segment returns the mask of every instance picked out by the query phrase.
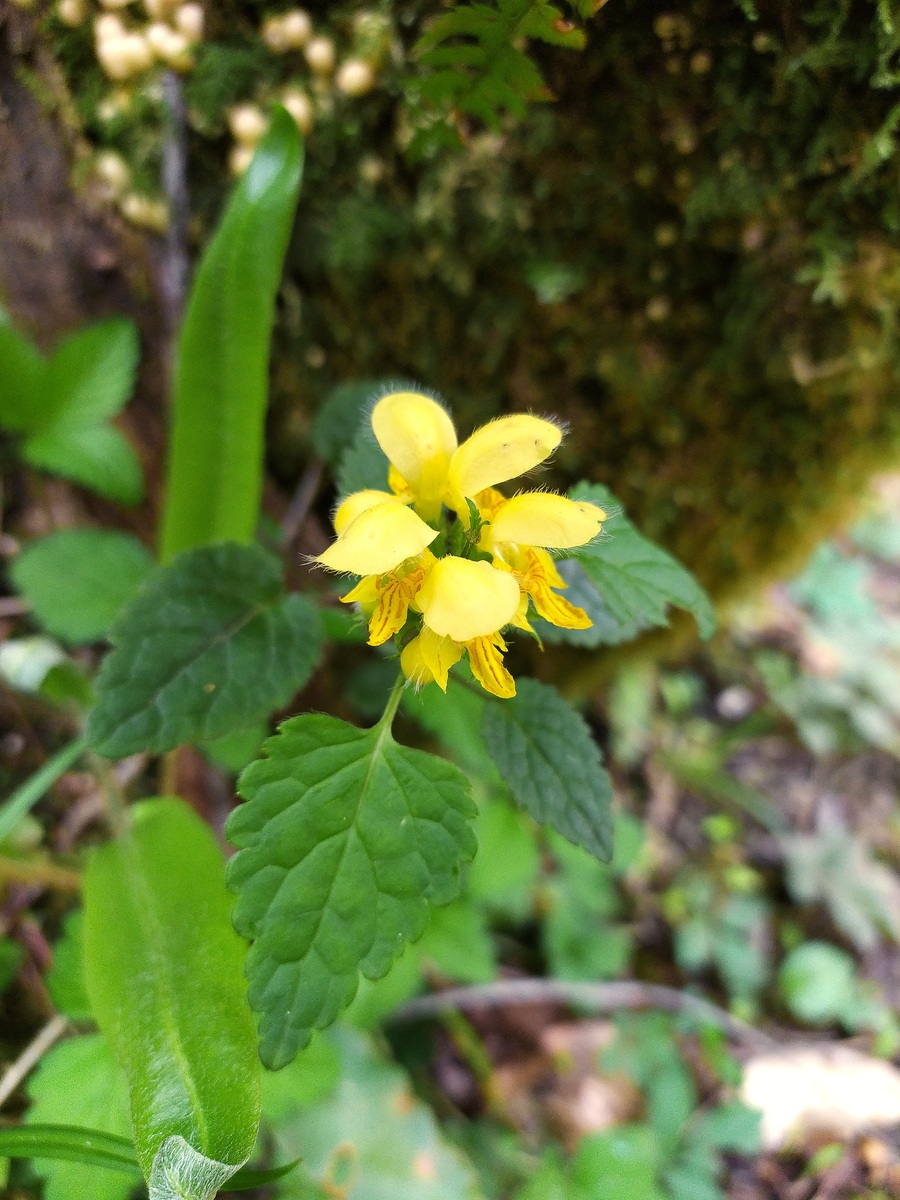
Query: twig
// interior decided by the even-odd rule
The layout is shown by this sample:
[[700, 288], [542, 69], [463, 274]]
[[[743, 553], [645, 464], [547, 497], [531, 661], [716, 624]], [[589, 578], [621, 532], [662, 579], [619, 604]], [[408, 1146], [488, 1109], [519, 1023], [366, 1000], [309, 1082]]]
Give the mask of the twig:
[[37, 861], [28, 862], [0, 855], [0, 885], [10, 883], [45, 887], [66, 892], [78, 892], [82, 885], [80, 873], [49, 863]]
[[323, 474], [323, 463], [315, 458], [309, 462], [300, 479], [282, 520], [281, 525], [285, 549], [290, 549], [302, 529], [322, 482]]
[[404, 1023], [438, 1015], [448, 1010], [468, 1010], [482, 1008], [495, 1008], [524, 1003], [563, 1003], [590, 1010], [596, 1013], [623, 1009], [636, 1010], [652, 1008], [689, 1015], [718, 1028], [734, 1039], [760, 1050], [770, 1050], [777, 1044], [775, 1040], [708, 1001], [673, 988], [636, 981], [622, 981], [603, 983], [583, 983], [546, 979], [500, 980], [491, 984], [454, 988], [411, 1000], [390, 1014], [390, 1022]]
[[162, 149], [162, 185], [169, 207], [169, 222], [160, 273], [160, 284], [170, 336], [173, 340], [179, 327], [186, 292], [189, 267], [188, 248], [189, 199], [187, 181], [186, 111], [181, 78], [175, 71], [168, 69], [163, 72], [162, 81], [163, 96], [166, 112], [166, 128]]
[[10, 1066], [0, 1081], [0, 1107], [5, 1103], [40, 1060], [68, 1029], [68, 1019], [61, 1015], [56, 1015], [48, 1022], [14, 1062]]
[[0, 618], [7, 617], [13, 617], [22, 615], [29, 611], [29, 605], [20, 597], [11, 596], [0, 598]]

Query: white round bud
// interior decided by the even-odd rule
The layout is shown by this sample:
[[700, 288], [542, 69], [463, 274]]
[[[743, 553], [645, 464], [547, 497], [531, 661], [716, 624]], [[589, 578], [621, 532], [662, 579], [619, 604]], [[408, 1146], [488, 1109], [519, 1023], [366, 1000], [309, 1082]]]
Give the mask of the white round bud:
[[122, 156], [111, 150], [106, 150], [98, 154], [95, 160], [94, 167], [95, 173], [113, 196], [119, 196], [126, 190], [130, 183], [131, 177], [131, 171]]
[[101, 6], [108, 10], [113, 10], [125, 8], [133, 1], [131, 0], [100, 0]]
[[144, 0], [144, 6], [150, 18], [155, 21], [162, 21], [168, 18], [178, 0]]
[[94, 34], [96, 43], [113, 38], [126, 36], [127, 31], [122, 21], [118, 16], [107, 13], [97, 17], [94, 22]]
[[362, 59], [349, 59], [340, 66], [335, 79], [335, 84], [338, 90], [351, 97], [359, 97], [371, 91], [375, 83], [375, 74], [370, 64]]
[[262, 39], [273, 53], [284, 54], [289, 48], [284, 29], [282, 18], [278, 16], [272, 16], [265, 20], [261, 29]]
[[187, 70], [192, 64], [188, 39], [184, 34], [163, 23], [154, 23], [147, 28], [145, 36], [156, 56], [161, 62], [177, 71]]
[[174, 16], [175, 28], [192, 42], [197, 42], [202, 39], [204, 27], [204, 12], [202, 6], [197, 3], [185, 3], [176, 9]]
[[335, 63], [335, 48], [333, 42], [327, 37], [314, 37], [305, 46], [304, 53], [311, 70], [315, 73], [321, 75], [328, 75], [333, 71]]
[[307, 94], [298, 88], [291, 88], [284, 91], [281, 96], [281, 102], [286, 110], [290, 113], [301, 133], [305, 136], [309, 135], [314, 125], [314, 112], [312, 103]]
[[164, 232], [168, 223], [168, 214], [166, 206], [162, 201], [152, 199], [137, 193], [130, 193], [121, 200], [120, 209], [123, 214], [131, 223], [158, 233]]
[[128, 79], [145, 71], [153, 65], [154, 57], [153, 50], [145, 38], [139, 34], [126, 33], [122, 35], [99, 39], [96, 48], [97, 58], [108, 77], [118, 81]]
[[237, 142], [247, 146], [254, 146], [264, 135], [268, 127], [268, 121], [265, 115], [255, 106], [251, 104], [243, 104], [233, 107], [228, 114], [228, 124], [231, 132]]
[[309, 43], [313, 31], [311, 18], [308, 13], [301, 9], [296, 9], [283, 14], [281, 18], [282, 33], [286, 46], [291, 49], [301, 49]]
[[87, 14], [83, 0], [59, 0], [57, 7], [57, 15], [64, 24], [72, 28], [78, 27], [83, 24]]
[[244, 144], [238, 144], [232, 148], [229, 156], [228, 165], [231, 175], [236, 177], [242, 175], [248, 168], [253, 158], [255, 150], [252, 146]]

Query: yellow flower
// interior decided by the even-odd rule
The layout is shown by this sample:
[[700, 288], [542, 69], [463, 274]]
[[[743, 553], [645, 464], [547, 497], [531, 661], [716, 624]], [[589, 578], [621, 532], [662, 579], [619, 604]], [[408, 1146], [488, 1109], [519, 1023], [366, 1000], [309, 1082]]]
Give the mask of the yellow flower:
[[556, 626], [573, 629], [586, 629], [593, 623], [586, 613], [569, 602], [554, 589], [565, 589], [567, 585], [547, 551], [551, 549], [568, 549], [587, 543], [599, 532], [606, 514], [599, 506], [549, 493], [523, 493], [508, 499], [491, 487], [476, 498], [484, 524], [479, 544], [480, 548], [491, 553], [495, 566], [509, 571], [517, 582], [525, 602], [514, 623], [522, 628], [530, 629], [527, 619], [527, 597], [531, 599], [537, 614]]
[[547, 458], [560, 443], [563, 432], [552, 422], [523, 413], [502, 417], [478, 429], [459, 447], [450, 415], [435, 401], [419, 393], [399, 392], [381, 398], [372, 412], [372, 428], [392, 467], [391, 485], [402, 499], [410, 499], [416, 511], [427, 523], [439, 520], [443, 503], [454, 510], [467, 527], [470, 519], [466, 498], [473, 498], [484, 489], [515, 478], [533, 469]]
[[[474, 677], [493, 695], [514, 696], [516, 684], [501, 659], [507, 647], [501, 632], [510, 625], [529, 630], [529, 602], [549, 622], [571, 628], [586, 628], [591, 620], [555, 591], [566, 586], [547, 551], [578, 546], [594, 537], [605, 515], [597, 506], [542, 492], [523, 493], [507, 500], [494, 486], [533, 469], [554, 451], [563, 436], [555, 423], [521, 413], [489, 422], [459, 446], [452, 420], [439, 403], [419, 393], [399, 392], [382, 397], [372, 410], [372, 429], [390, 464], [389, 492], [371, 489], [352, 494], [337, 509], [334, 520], [337, 539], [316, 561], [331, 570], [363, 577], [342, 601], [358, 602], [369, 623], [369, 644], [381, 645], [406, 627], [410, 612], [421, 614], [421, 628], [401, 651], [401, 668], [417, 685], [434, 681], [445, 690], [450, 669], [467, 653]], [[442, 531], [457, 552], [437, 559], [430, 548]], [[455, 511], [461, 525], [450, 531], [443, 507]], [[475, 507], [482, 523], [477, 533], [470, 528]]]
[[515, 682], [502, 663], [502, 654], [507, 648], [500, 631], [515, 619], [520, 603], [519, 585], [509, 573], [499, 570], [486, 561], [473, 561], [447, 555], [432, 567], [416, 597], [416, 603], [423, 616], [423, 631], [404, 648], [400, 664], [405, 673], [418, 684], [434, 681], [445, 691], [449, 669], [467, 650], [473, 674], [486, 690], [504, 698], [515, 694]]

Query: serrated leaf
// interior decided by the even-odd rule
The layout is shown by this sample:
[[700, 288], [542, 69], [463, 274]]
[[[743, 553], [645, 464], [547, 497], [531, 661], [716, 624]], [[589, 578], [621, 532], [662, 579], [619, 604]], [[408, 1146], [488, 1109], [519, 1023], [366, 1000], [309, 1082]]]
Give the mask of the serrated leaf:
[[572, 604], [583, 609], [593, 622], [588, 629], [564, 629], [539, 618], [532, 620], [532, 626], [542, 641], [548, 644], [566, 644], [591, 649], [606, 645], [618, 645], [633, 639], [650, 626], [640, 621], [622, 622], [613, 618], [607, 606], [587, 576], [581, 564], [575, 558], [558, 562], [557, 567], [567, 586], [564, 597]]
[[252, 1017], [245, 998], [242, 974], [243, 948], [230, 923], [232, 901], [224, 887], [222, 855], [209, 828], [179, 799], [144, 800], [130, 810], [131, 826], [122, 836], [92, 852], [85, 879], [85, 958], [87, 987], [92, 1010], [128, 1080], [136, 1151], [153, 1199], [207, 1200], [247, 1160], [254, 1146], [260, 1110], [260, 1084]]
[[35, 617], [47, 631], [72, 644], [95, 641], [104, 636], [117, 616], [152, 570], [153, 560], [146, 548], [133, 536], [111, 530], [82, 528], [61, 530], [30, 542], [12, 563], [10, 573], [13, 585], [28, 603]]
[[167, 562], [186, 549], [221, 541], [250, 542], [255, 532], [262, 486], [265, 412], [268, 396], [268, 363], [276, 297], [302, 177], [303, 148], [296, 124], [285, 110], [276, 106], [269, 129], [232, 196], [219, 226], [206, 248], [194, 280], [178, 344], [173, 401], [173, 427], [161, 537], [161, 557]]
[[609, 489], [599, 484], [580, 483], [569, 493], [572, 498], [597, 504], [611, 515], [605, 523], [603, 533], [571, 555], [579, 561], [587, 577], [599, 593], [613, 618], [621, 623], [664, 626], [669, 623], [668, 608], [673, 606], [685, 609], [694, 616], [702, 637], [707, 638], [714, 632], [716, 620], [711, 601], [694, 576], [666, 552], [641, 535], [626, 517]]
[[251, 1005], [260, 1012], [261, 1058], [273, 1070], [290, 1061], [315, 1029], [329, 1025], [354, 996], [360, 972], [370, 978], [382, 977], [406, 943], [423, 933], [430, 904], [447, 903], [459, 893], [459, 865], [474, 856], [475, 845], [469, 822], [475, 812], [464, 776], [446, 761], [396, 744], [385, 724], [364, 731], [327, 715], [304, 715], [285, 722], [264, 748], [268, 758], [251, 765], [240, 778], [240, 792], [248, 802], [235, 811], [228, 824], [228, 837], [240, 852], [229, 862], [228, 881], [238, 895], [234, 924], [253, 943], [247, 960]]
[[22, 448], [23, 456], [31, 465], [69, 479], [123, 505], [137, 505], [143, 497], [143, 474], [139, 459], [132, 445], [118, 429], [108, 424], [79, 424], [62, 421], [27, 438]]
[[373, 398], [384, 391], [383, 385], [376, 381], [363, 381], [342, 385], [331, 391], [315, 415], [310, 432], [311, 441], [317, 454], [332, 467], [337, 467], [344, 452], [351, 446], [358, 431], [363, 422], [364, 415]]
[[343, 498], [357, 491], [368, 489], [386, 490], [388, 481], [389, 463], [386, 456], [367, 427], [358, 431], [351, 445], [342, 455], [336, 478], [338, 497]]
[[600, 751], [582, 717], [550, 686], [531, 679], [519, 680], [517, 694], [512, 699], [485, 705], [482, 727], [488, 750], [517, 802], [539, 823], [549, 825], [567, 839], [607, 862], [612, 854], [612, 784], [601, 764]]
[[[333, 1094], [312, 1107], [299, 1105], [283, 1109], [275, 1124], [275, 1139], [281, 1156], [302, 1158], [305, 1177], [312, 1176], [328, 1195], [344, 1195], [349, 1200], [478, 1200], [481, 1194], [472, 1168], [455, 1147], [444, 1138], [430, 1109], [416, 1098], [404, 1073], [377, 1054], [366, 1037], [340, 1026], [328, 1035], [339, 1053], [340, 1077]], [[286, 1180], [279, 1193], [288, 1200], [307, 1196], [301, 1175]], [[352, 1171], [352, 1184], [340, 1186], [347, 1167]]]
[[[127, 1090], [122, 1073], [114, 1061], [104, 1037], [93, 1034], [70, 1039], [55, 1046], [43, 1059], [27, 1085], [32, 1102], [25, 1117], [23, 1132], [33, 1126], [80, 1126], [127, 1143], [130, 1133]], [[46, 1178], [44, 1200], [127, 1200], [140, 1177], [135, 1158], [132, 1171], [104, 1170], [76, 1161], [60, 1161], [41, 1157], [35, 1148], [35, 1170]]]
[[88, 738], [94, 750], [110, 758], [123, 757], [140, 750], [165, 751], [183, 743], [208, 741], [248, 727], [288, 701], [310, 676], [320, 651], [320, 618], [309, 598], [284, 594], [279, 561], [260, 547], [223, 544], [186, 552], [170, 564], [157, 569], [126, 609], [110, 636], [115, 647], [105, 660], [97, 682], [98, 703], [88, 721]]

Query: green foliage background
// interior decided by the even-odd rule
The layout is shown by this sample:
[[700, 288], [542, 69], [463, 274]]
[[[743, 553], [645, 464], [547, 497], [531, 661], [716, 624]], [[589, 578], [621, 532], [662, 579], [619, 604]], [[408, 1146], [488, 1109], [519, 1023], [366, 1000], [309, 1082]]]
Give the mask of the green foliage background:
[[[339, 56], [362, 51], [378, 64], [378, 86], [361, 101], [338, 96], [309, 139], [306, 181], [278, 317], [271, 465], [287, 485], [308, 453], [311, 416], [334, 383], [390, 376], [420, 381], [446, 395], [464, 427], [510, 407], [563, 413], [572, 426], [553, 484], [588, 476], [611, 485], [641, 528], [687, 564], [720, 597], [798, 562], [852, 505], [873, 471], [897, 452], [900, 410], [895, 402], [895, 312], [900, 285], [896, 145], [900, 5], [894, 0], [693, 0], [680, 4], [610, 0], [592, 17], [586, 4], [558, 6], [574, 27], [558, 40], [574, 45], [583, 26], [585, 50], [525, 41], [528, 56], [478, 91], [488, 104], [467, 109], [466, 91], [415, 46], [445, 8], [427, 0], [308, 4], [317, 31], [334, 36]], [[185, 85], [191, 118], [192, 193], [198, 246], [212, 227], [223, 196], [227, 105], [272, 99], [297, 67], [267, 51], [257, 31], [274, 6], [255, 0], [225, 0], [210, 12], [207, 40]], [[102, 84], [83, 44], [86, 33], [56, 28], [54, 37], [88, 136], [126, 152], [138, 182], [152, 188], [161, 122], [148, 98], [112, 125], [96, 116]], [[531, 103], [522, 117], [504, 89], [510, 77]], [[478, 37], [442, 43], [470, 50], [458, 62], [478, 59]], [[506, 0], [495, 6], [506, 22], [529, 5]]]

